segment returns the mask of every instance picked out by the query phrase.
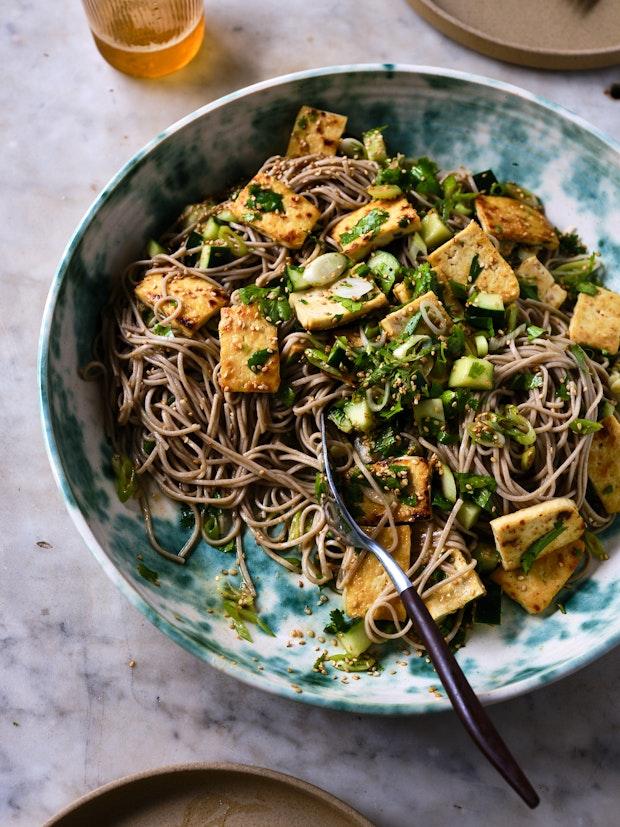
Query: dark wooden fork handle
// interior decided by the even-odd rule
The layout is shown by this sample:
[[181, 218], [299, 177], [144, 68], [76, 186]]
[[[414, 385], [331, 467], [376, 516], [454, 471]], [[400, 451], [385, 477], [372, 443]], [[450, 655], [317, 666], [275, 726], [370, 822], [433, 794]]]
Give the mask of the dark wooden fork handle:
[[539, 797], [498, 733], [453, 655], [415, 587], [412, 586], [399, 594], [407, 613], [426, 648], [429, 656], [456, 712], [471, 737], [481, 751], [510, 785], [521, 797], [530, 808], [535, 808], [539, 803]]

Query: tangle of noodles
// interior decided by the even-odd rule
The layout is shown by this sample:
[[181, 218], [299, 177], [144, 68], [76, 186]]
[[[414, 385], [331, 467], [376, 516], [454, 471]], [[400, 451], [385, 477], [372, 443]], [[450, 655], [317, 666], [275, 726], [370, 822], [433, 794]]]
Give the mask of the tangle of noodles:
[[[192, 225], [178, 223], [163, 240], [170, 252], [133, 263], [118, 282], [97, 345], [97, 361], [86, 368], [90, 378], [103, 373], [108, 429], [115, 452], [129, 456], [141, 481], [141, 501], [149, 542], [164, 557], [182, 564], [202, 535], [202, 506], [218, 508], [219, 539], [206, 538], [212, 546], [235, 545], [238, 565], [249, 590], [254, 592], [241, 540], [246, 525], [272, 560], [318, 585], [334, 580], [341, 589], [362, 559], [332, 533], [315, 492], [315, 477], [321, 470], [319, 416], [326, 407], [351, 394], [351, 388], [301, 359], [300, 354], [317, 339], [286, 321], [279, 329], [282, 383], [295, 390], [295, 403], [289, 408], [277, 395], [224, 393], [219, 383], [219, 342], [213, 326], [207, 325], [190, 338], [176, 331], [173, 338], [155, 333], [181, 313], [180, 300], [166, 316], [166, 284], [170, 276], [189, 273], [226, 290], [236, 300], [235, 289], [250, 283], [265, 287], [282, 276], [286, 263], [305, 265], [336, 244], [329, 233], [342, 215], [365, 204], [378, 169], [374, 162], [343, 157], [306, 156], [298, 159], [271, 157], [260, 171], [279, 178], [321, 210], [319, 228], [301, 250], [291, 251], [242, 224], [232, 222], [230, 227], [246, 241], [247, 253], [223, 265], [205, 269], [184, 265]], [[470, 410], [459, 423], [459, 444], [446, 445], [405, 431], [404, 436], [416, 451], [437, 457], [454, 471], [491, 475], [497, 482], [497, 498], [504, 513], [558, 496], [572, 497], [592, 530], [602, 529], [611, 519], [587, 496], [587, 460], [592, 437], [575, 434], [568, 425], [577, 417], [596, 419], [597, 405], [610, 396], [607, 360], [587, 359], [589, 372], [581, 370], [567, 339], [568, 316], [534, 299], [518, 301], [518, 327], [512, 335], [491, 339], [489, 359], [495, 366], [495, 390], [483, 396], [483, 410], [494, 410], [515, 397], [509, 380], [525, 371], [537, 371], [543, 379], [519, 405], [519, 412], [529, 420], [537, 435], [534, 461], [526, 474], [520, 469], [517, 451], [509, 439], [501, 448], [472, 443], [467, 428], [476, 414]], [[456, 516], [463, 500], [458, 499], [451, 511], [416, 527], [420, 550], [407, 572], [425, 597], [441, 584], [432, 581], [434, 572], [443, 572], [442, 586], [474, 567], [471, 554], [478, 536], [460, 526]], [[168, 497], [193, 509], [194, 531], [181, 551], [162, 548], [154, 534], [148, 498], [149, 482]], [[376, 529], [392, 527], [392, 551], [397, 543], [392, 502], [367, 469], [361, 446], [334, 431], [332, 446], [334, 464], [340, 472], [357, 468], [372, 499], [384, 506], [384, 516]], [[374, 640], [404, 637], [420, 649], [408, 622], [400, 622], [390, 601], [396, 593], [388, 585], [366, 615], [366, 632]], [[145, 273], [164, 275], [164, 295], [154, 308], [156, 328], [134, 295], [134, 286]], [[421, 311], [428, 328], [437, 336], [445, 331], [432, 305], [424, 304]], [[393, 631], [379, 627], [374, 617], [380, 606], [394, 621]], [[405, 238], [398, 257], [405, 266], [421, 262], [421, 253], [413, 261]], [[449, 558], [458, 549], [469, 562], [466, 571], [456, 571]], [[547, 337], [531, 340], [524, 328], [533, 324], [549, 330]], [[465, 227], [470, 219], [455, 212], [447, 222], [456, 231]], [[454, 171], [465, 190], [476, 190], [467, 170]], [[563, 381], [571, 394], [564, 406], [555, 393]], [[445, 637], [452, 640], [462, 621], [460, 610]], [[366, 346], [382, 346], [384, 339], [369, 340], [362, 328], [359, 335]], [[368, 400], [379, 407], [389, 385]], [[432, 207], [432, 198], [413, 194], [420, 206]], [[300, 549], [301, 564], [290, 557], [293, 549]], [[288, 537], [294, 519], [297, 531]]]

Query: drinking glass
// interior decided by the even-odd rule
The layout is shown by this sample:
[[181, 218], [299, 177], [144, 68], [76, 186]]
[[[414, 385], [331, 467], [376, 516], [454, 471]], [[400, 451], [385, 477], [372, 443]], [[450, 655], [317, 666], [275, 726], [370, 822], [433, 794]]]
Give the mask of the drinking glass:
[[139, 77], [157, 77], [171, 73], [183, 67], [196, 55], [204, 37], [204, 11], [203, 0], [82, 0], [93, 37], [100, 53], [113, 66], [124, 73]]

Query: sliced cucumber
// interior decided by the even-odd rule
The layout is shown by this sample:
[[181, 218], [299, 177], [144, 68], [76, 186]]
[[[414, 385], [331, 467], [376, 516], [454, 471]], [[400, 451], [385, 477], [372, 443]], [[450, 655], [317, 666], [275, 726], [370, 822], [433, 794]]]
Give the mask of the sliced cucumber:
[[422, 239], [428, 250], [433, 250], [452, 238], [453, 234], [449, 227], [446, 225], [435, 211], [431, 211], [421, 220], [420, 234]]
[[480, 542], [472, 552], [472, 555], [477, 562], [476, 571], [480, 574], [487, 574], [496, 569], [500, 561], [499, 555], [494, 545], [484, 542]]
[[205, 269], [220, 266], [228, 262], [230, 258], [228, 246], [220, 242], [211, 242], [203, 245], [197, 265], [199, 269]]
[[213, 216], [208, 219], [202, 234], [204, 241], [212, 241], [217, 239], [219, 235], [220, 230], [220, 226]]
[[364, 620], [359, 620], [345, 632], [340, 632], [337, 636], [349, 656], [356, 658], [369, 648], [372, 642], [366, 634]]
[[456, 502], [457, 496], [457, 488], [454, 476], [449, 466], [445, 463], [441, 463], [441, 482], [442, 494], [448, 501], [452, 503]]
[[486, 315], [494, 314], [497, 316], [501, 315], [502, 319], [505, 310], [502, 296], [499, 294], [483, 292], [478, 292], [468, 299], [467, 306], [472, 313], [478, 310], [484, 310]]
[[448, 382], [450, 388], [469, 388], [479, 390], [492, 390], [494, 386], [493, 376], [494, 370], [493, 364], [485, 359], [468, 356], [463, 356], [455, 361]]
[[387, 160], [387, 151], [384, 139], [380, 129], [376, 128], [363, 133], [362, 137], [365, 150], [368, 159], [375, 162], [382, 163]]
[[372, 412], [365, 397], [358, 399], [352, 399], [346, 402], [342, 409], [345, 416], [349, 421], [353, 429], [365, 433], [369, 433], [374, 428], [374, 417]]
[[482, 334], [477, 334], [474, 338], [476, 353], [478, 357], [485, 357], [488, 353], [488, 341], [486, 337]]
[[433, 398], [431, 399], [424, 399], [414, 406], [414, 419], [417, 424], [420, 424], [423, 420], [428, 418], [437, 420], [445, 423], [444, 407], [440, 398]]
[[368, 261], [368, 265], [372, 273], [380, 276], [385, 279], [394, 279], [400, 271], [401, 267], [400, 263], [396, 257], [390, 253], [385, 251], [377, 251], [371, 255]]
[[154, 239], [150, 239], [147, 243], [146, 250], [148, 257], [152, 259], [157, 255], [167, 253], [166, 249], [158, 242]]
[[467, 530], [472, 528], [478, 520], [481, 511], [481, 507], [474, 503], [466, 501], [462, 505], [458, 511], [457, 518], [461, 525]]

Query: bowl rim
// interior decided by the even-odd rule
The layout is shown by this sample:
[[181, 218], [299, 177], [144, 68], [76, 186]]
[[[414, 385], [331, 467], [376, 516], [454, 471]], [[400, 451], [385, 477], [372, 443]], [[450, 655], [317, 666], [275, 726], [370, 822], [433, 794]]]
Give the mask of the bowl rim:
[[[366, 63], [329, 66], [289, 73], [255, 83], [224, 95], [196, 109], [161, 131], [134, 154], [107, 183], [92, 202], [69, 239], [54, 275], [45, 304], [39, 338], [37, 366], [40, 414], [46, 452], [55, 480], [70, 516], [90, 551], [106, 573], [129, 601], [157, 628], [196, 657], [228, 675], [248, 685], [289, 699], [336, 710], [367, 714], [410, 715], [444, 711], [451, 708], [449, 699], [426, 701], [412, 694], [411, 701], [393, 703], [324, 696], [319, 693], [298, 693], [290, 684], [270, 682], [267, 672], [256, 674], [228, 661], [185, 636], [171, 623], [160, 615], [138, 591], [131, 581], [112, 562], [94, 535], [81, 511], [64, 470], [56, 442], [52, 415], [49, 403], [49, 345], [51, 325], [57, 300], [75, 251], [99, 210], [112, 196], [117, 186], [133, 168], [170, 136], [204, 115], [252, 94], [289, 83], [312, 78], [353, 73], [397, 73], [453, 79], [494, 89], [536, 104], [588, 132], [620, 155], [620, 143], [565, 107], [513, 84], [468, 72], [425, 65], [390, 63]], [[620, 644], [620, 630], [583, 654], [571, 657], [559, 665], [518, 681], [478, 694], [482, 704], [489, 705], [516, 697], [561, 679], [585, 667]]]

